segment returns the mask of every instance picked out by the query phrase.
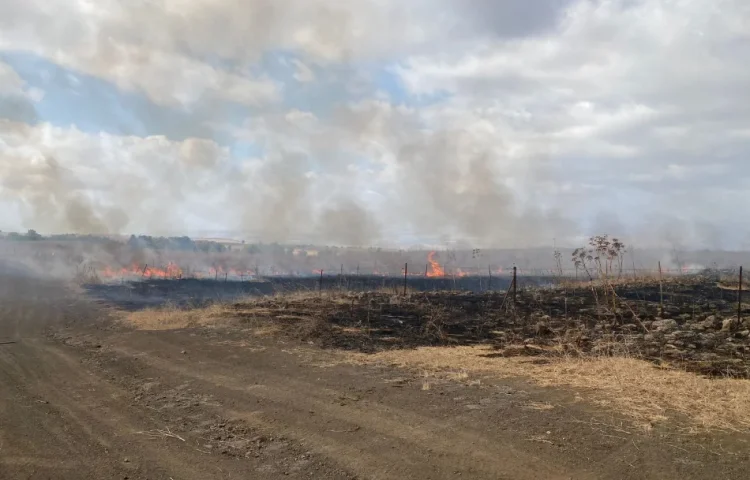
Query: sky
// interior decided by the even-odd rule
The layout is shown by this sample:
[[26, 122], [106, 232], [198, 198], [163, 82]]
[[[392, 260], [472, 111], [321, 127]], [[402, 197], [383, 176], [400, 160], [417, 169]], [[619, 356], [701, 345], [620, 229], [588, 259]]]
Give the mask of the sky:
[[0, 0], [0, 230], [117, 234], [225, 236], [255, 241], [306, 242], [357, 245], [465, 244], [500, 247], [580, 244], [588, 235], [616, 234], [637, 245], [721, 249], [750, 248], [750, 220], [744, 214], [750, 191], [750, 4], [744, 0], [284, 0]]

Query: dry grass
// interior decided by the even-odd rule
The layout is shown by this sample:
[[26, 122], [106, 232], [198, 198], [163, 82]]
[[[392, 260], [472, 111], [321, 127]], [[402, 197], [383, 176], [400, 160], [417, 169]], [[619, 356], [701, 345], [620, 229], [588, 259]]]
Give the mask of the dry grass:
[[562, 357], [546, 359], [542, 362], [524, 357], [497, 358], [489, 347], [469, 347], [425, 347], [411, 350], [387, 351], [371, 355], [351, 354], [347, 358], [354, 363], [384, 363], [395, 366], [425, 370], [454, 377], [458, 374], [463, 377], [467, 374], [504, 378], [515, 377], [528, 377], [541, 386], [568, 387], [585, 390], [593, 403], [617, 410], [647, 428], [656, 423], [671, 417], [682, 421], [687, 420], [694, 430], [716, 429], [738, 431], [750, 428], [750, 380], [724, 379], [707, 379], [688, 372], [657, 367], [647, 362], [631, 358], [613, 357], [579, 358]]
[[195, 309], [182, 309], [172, 306], [168, 306], [129, 312], [119, 312], [120, 319], [130, 326], [143, 330], [169, 330], [202, 326], [210, 326], [226, 320], [231, 313], [226, 307], [220, 304], [216, 304], [208, 307]]

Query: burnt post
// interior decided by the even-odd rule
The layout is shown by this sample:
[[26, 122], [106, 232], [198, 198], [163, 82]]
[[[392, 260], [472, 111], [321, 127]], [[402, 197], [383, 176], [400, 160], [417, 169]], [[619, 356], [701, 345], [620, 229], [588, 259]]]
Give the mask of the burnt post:
[[737, 314], [738, 318], [737, 327], [739, 328], [742, 322], [742, 302], [743, 280], [743, 268], [744, 267], [740, 266], [739, 273], [738, 296], [738, 301]]
[[491, 291], [491, 282], [492, 280], [491, 267], [492, 266], [488, 265], [488, 281], [487, 290], [490, 291]]
[[660, 316], [663, 316], [664, 309], [663, 304], [663, 278], [662, 269], [660, 261], [658, 262], [659, 278], [660, 302]]
[[515, 266], [514, 265], [513, 270], [512, 289], [513, 287], [512, 294], [514, 308], [516, 306], [517, 292], [517, 267]]
[[424, 275], [426, 279], [428, 276], [429, 263], [428, 262], [425, 266], [425, 273]]
[[148, 265], [147, 263], [144, 267], [142, 274], [142, 277], [144, 277], [146, 272], [148, 269]]
[[404, 278], [403, 295], [405, 296], [407, 292], [407, 283], [408, 267], [408, 263], [405, 263], [404, 270]]
[[319, 292], [322, 293], [323, 279], [323, 269], [320, 270], [319, 285]]

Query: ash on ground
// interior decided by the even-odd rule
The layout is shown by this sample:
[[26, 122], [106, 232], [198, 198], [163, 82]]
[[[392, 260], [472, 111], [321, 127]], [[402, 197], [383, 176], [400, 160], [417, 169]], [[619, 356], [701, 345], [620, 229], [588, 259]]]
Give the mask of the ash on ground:
[[567, 287], [523, 289], [516, 294], [493, 292], [481, 293], [444, 291], [411, 293], [399, 295], [389, 292], [331, 293], [276, 296], [229, 304], [230, 314], [240, 322], [275, 325], [282, 335], [289, 335], [327, 347], [372, 352], [388, 349], [436, 345], [492, 344], [497, 350], [497, 356], [606, 355], [629, 356], [672, 365], [706, 375], [750, 378], [750, 308], [742, 303], [738, 322], [736, 288], [724, 286], [711, 279], [692, 277], [671, 279], [660, 286], [658, 282], [638, 282], [613, 285], [575, 285]]

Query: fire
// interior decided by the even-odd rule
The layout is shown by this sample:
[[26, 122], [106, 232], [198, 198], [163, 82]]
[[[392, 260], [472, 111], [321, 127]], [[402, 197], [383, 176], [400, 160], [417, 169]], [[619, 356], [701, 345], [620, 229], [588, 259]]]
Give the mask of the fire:
[[445, 272], [442, 266], [434, 259], [437, 252], [433, 251], [428, 254], [429, 269], [426, 273], [426, 277], [441, 277], [445, 276]]
[[152, 278], [154, 277], [159, 278], [178, 278], [182, 277], [182, 269], [175, 264], [170, 262], [165, 268], [151, 267], [145, 267], [143, 275]]
[[129, 266], [116, 269], [107, 266], [100, 272], [102, 276], [106, 278], [125, 277], [133, 277], [137, 276], [142, 277], [167, 279], [174, 278], [181, 278], [183, 274], [182, 269], [175, 264], [170, 262], [164, 268], [148, 266], [148, 265], [141, 266], [137, 264], [133, 264]]

